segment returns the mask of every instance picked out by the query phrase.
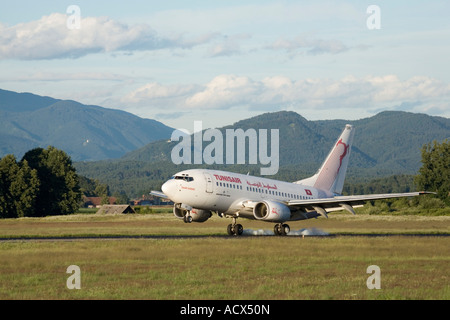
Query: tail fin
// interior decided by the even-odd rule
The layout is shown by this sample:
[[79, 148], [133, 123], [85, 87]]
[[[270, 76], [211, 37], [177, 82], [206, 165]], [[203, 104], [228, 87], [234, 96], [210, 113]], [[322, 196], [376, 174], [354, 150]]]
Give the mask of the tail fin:
[[328, 191], [335, 194], [341, 194], [342, 192], [344, 182], [349, 160], [354, 133], [354, 129], [352, 125], [347, 124], [344, 130], [338, 139], [332, 150], [330, 152], [318, 171], [314, 176], [295, 182], [295, 183], [314, 187], [315, 188]]

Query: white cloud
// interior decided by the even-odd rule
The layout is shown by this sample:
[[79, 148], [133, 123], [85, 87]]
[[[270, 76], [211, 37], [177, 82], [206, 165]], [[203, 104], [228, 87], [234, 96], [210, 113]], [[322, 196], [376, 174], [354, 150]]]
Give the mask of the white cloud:
[[149, 83], [133, 91], [124, 97], [124, 101], [133, 103], [134, 102], [140, 102], [144, 100], [162, 99], [169, 98], [175, 98], [181, 96], [185, 96], [193, 91], [196, 86], [192, 85], [184, 85], [186, 86], [178, 85], [162, 85], [158, 83], [154, 82], [153, 83]]
[[388, 76], [378, 77], [372, 77], [366, 80], [378, 91], [374, 94], [373, 98], [375, 102], [392, 101], [403, 101], [407, 100], [412, 101], [419, 100], [442, 97], [449, 97], [450, 93], [450, 85], [444, 83], [438, 80], [424, 76], [415, 76], [405, 81], [400, 81], [396, 75], [389, 75]]
[[232, 75], [222, 75], [216, 77], [205, 86], [204, 89], [198, 92], [186, 99], [186, 106], [193, 108], [220, 108], [249, 103], [261, 89], [261, 84], [252, 80], [247, 77]]
[[[305, 36], [298, 36], [292, 39], [279, 38], [270, 44], [265, 46], [264, 48], [270, 50], [282, 50], [287, 52], [290, 57], [293, 57], [299, 54], [315, 55], [326, 54], [338, 54], [350, 50], [351, 48], [344, 44], [341, 40], [329, 39], [328, 40], [312, 38]], [[359, 46], [356, 48], [366, 48], [363, 46]]]
[[107, 17], [88, 17], [80, 19], [80, 29], [68, 29], [67, 24], [68, 15], [58, 13], [54, 13], [47, 16], [43, 16], [40, 20], [18, 24], [11, 27], [0, 25], [0, 59], [19, 59], [23, 60], [69, 58], [78, 58], [91, 53], [104, 52], [146, 50], [156, 50], [166, 48], [189, 48], [209, 41], [214, 37], [213, 33], [186, 40], [179, 35], [173, 38], [161, 37], [147, 24], [129, 25], [113, 20]]
[[297, 80], [293, 80], [283, 76], [268, 77], [261, 80], [254, 80], [246, 76], [230, 75], [219, 75], [204, 85], [165, 85], [154, 83], [147, 84], [131, 93], [122, 101], [130, 105], [139, 106], [167, 107], [172, 109], [225, 110], [236, 107], [245, 108], [249, 110], [273, 110], [297, 107], [305, 108], [319, 112], [326, 110], [354, 110], [362, 108], [367, 111], [376, 111], [382, 108], [392, 107], [396, 105], [409, 106], [416, 112], [426, 108], [436, 110], [444, 106], [449, 107], [450, 101], [450, 85], [441, 81], [425, 76], [416, 76], [402, 81], [395, 75], [356, 77], [351, 75], [338, 79], [322, 79], [312, 78]]
[[238, 35], [226, 36], [222, 36], [222, 41], [214, 45], [210, 49], [209, 56], [211, 57], [230, 56], [234, 55], [241, 54], [241, 41], [246, 40], [251, 38], [251, 36], [247, 34], [236, 34]]

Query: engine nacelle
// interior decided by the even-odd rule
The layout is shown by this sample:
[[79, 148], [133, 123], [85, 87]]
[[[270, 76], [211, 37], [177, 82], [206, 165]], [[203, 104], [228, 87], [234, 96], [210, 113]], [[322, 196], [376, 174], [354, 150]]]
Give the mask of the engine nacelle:
[[211, 211], [207, 210], [197, 209], [193, 208], [190, 212], [190, 216], [192, 217], [192, 221], [197, 222], [203, 222], [209, 219], [212, 215]]
[[274, 222], [284, 222], [289, 220], [291, 215], [290, 209], [284, 204], [272, 201], [261, 201], [263, 202], [258, 202], [255, 206], [253, 210], [254, 217], [259, 220], [269, 221]]
[[211, 211], [193, 208], [183, 204], [177, 203], [174, 205], [173, 212], [174, 214], [177, 218], [182, 219], [186, 222], [203, 222], [209, 219], [212, 215]]

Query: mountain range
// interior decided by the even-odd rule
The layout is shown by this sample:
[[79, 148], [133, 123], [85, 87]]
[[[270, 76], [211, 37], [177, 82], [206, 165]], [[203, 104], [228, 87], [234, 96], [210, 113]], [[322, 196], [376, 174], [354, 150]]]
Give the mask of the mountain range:
[[124, 111], [104, 108], [99, 106], [81, 104], [75, 101], [57, 99], [26, 93], [19, 93], [0, 89], [0, 157], [9, 154], [15, 154], [16, 158], [20, 159], [24, 153], [33, 148], [51, 145], [63, 150], [70, 155], [73, 161], [89, 161], [118, 158], [131, 151], [141, 147], [153, 141], [170, 137], [173, 129], [155, 120], [145, 119]]
[[[421, 154], [420, 150], [423, 145], [434, 140], [441, 141], [446, 138], [450, 137], [450, 119], [422, 114], [397, 111], [384, 111], [372, 117], [359, 120], [333, 120], [309, 121], [297, 113], [290, 111], [279, 111], [281, 112], [267, 113], [240, 121], [231, 126], [220, 128], [224, 138], [226, 129], [236, 129], [240, 128], [245, 131], [251, 128], [258, 129], [279, 129], [279, 144], [280, 166], [297, 165], [301, 164], [305, 166], [311, 165], [317, 167], [324, 160], [336, 139], [347, 124], [353, 125], [356, 130], [349, 167], [372, 168], [403, 173], [412, 173], [417, 171], [420, 166]], [[139, 149], [132, 151], [121, 158], [121, 160], [128, 160], [150, 162], [171, 161], [171, 150], [179, 142], [155, 141]], [[203, 142], [203, 148], [210, 143]]]
[[[171, 151], [178, 142], [168, 141], [174, 129], [154, 120], [144, 119], [123, 111], [83, 104], [69, 100], [62, 100], [25, 93], [0, 90], [0, 157], [13, 153], [19, 160], [26, 151], [33, 148], [51, 145], [63, 150], [71, 156], [79, 174], [109, 184], [112, 191], [125, 192], [129, 195], [138, 195], [152, 188], [158, 188], [162, 180], [166, 179], [175, 172], [187, 168], [198, 167], [198, 165], [174, 165], [171, 160]], [[421, 147], [435, 139], [440, 142], [450, 137], [450, 119], [442, 117], [399, 111], [384, 111], [374, 116], [358, 120], [330, 120], [310, 121], [293, 111], [279, 111], [256, 116], [219, 129], [224, 135], [225, 129], [279, 129], [280, 173], [272, 177], [290, 181], [301, 179], [317, 170], [346, 124], [352, 124], [356, 129], [349, 166], [349, 177], [375, 177], [397, 174], [415, 174], [421, 165]], [[212, 165], [216, 169], [222, 169], [244, 173], [259, 174], [261, 165]], [[210, 142], [203, 142], [204, 149]]]

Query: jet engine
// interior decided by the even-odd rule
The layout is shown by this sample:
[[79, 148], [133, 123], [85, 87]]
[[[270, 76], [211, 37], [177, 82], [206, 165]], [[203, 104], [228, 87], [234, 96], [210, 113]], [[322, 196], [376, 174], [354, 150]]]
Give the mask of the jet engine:
[[194, 209], [190, 210], [190, 216], [192, 217], [192, 221], [197, 222], [203, 222], [209, 219], [212, 215], [211, 211], [192, 208]]
[[209, 219], [212, 215], [211, 211], [193, 208], [189, 206], [184, 204], [176, 203], [174, 206], [173, 211], [174, 215], [178, 218], [183, 220], [188, 223], [193, 222], [204, 222]]
[[263, 202], [258, 202], [255, 206], [253, 210], [254, 217], [259, 220], [269, 221], [274, 222], [280, 222], [289, 221], [291, 214], [290, 209], [284, 204], [272, 201], [261, 201]]

